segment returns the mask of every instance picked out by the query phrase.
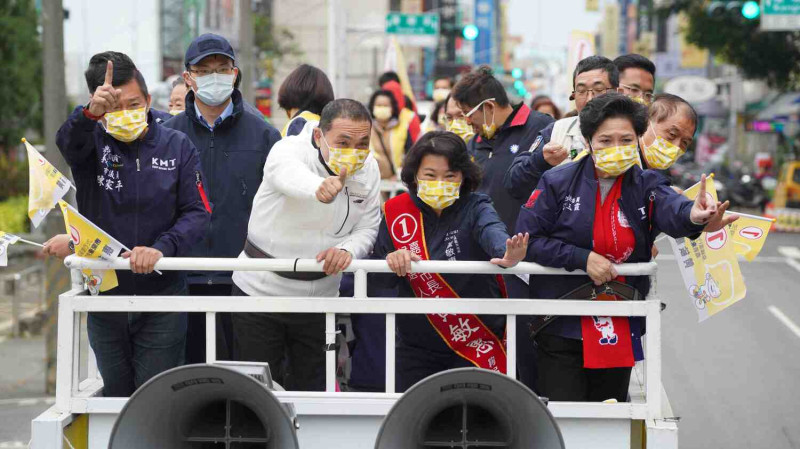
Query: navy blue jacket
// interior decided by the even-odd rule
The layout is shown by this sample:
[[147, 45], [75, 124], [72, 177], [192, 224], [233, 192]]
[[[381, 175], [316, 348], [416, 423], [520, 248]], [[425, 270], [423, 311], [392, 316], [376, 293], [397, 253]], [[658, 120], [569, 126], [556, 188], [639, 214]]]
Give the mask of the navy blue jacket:
[[521, 199], [527, 199], [535, 188], [544, 172], [553, 167], [544, 159], [542, 149], [546, 144], [550, 142], [555, 121], [540, 131], [534, 143], [514, 160], [504, 176], [503, 184], [508, 193], [514, 198]]
[[171, 119], [173, 116], [167, 112], [162, 111], [154, 109], [150, 109], [150, 112], [153, 118], [155, 119], [156, 123], [162, 124], [167, 121]]
[[524, 104], [515, 106], [512, 113], [506, 121], [498, 130], [494, 138], [488, 141], [479, 135], [472, 139], [468, 145], [469, 150], [474, 159], [483, 169], [483, 179], [477, 191], [491, 196], [498, 214], [509, 230], [514, 229], [519, 210], [527, 197], [519, 198], [510, 197], [503, 183], [505, 175], [515, 158], [524, 154], [533, 144], [541, 130], [553, 121], [552, 117], [532, 110]]
[[[412, 194], [413, 201], [422, 213], [424, 234], [430, 260], [461, 260], [486, 261], [496, 257], [503, 257], [508, 236], [506, 228], [495, 211], [491, 201], [486, 195], [474, 193], [466, 195], [442, 211], [441, 217], [437, 217], [433, 210]], [[430, 351], [448, 353], [452, 351], [437, 333], [424, 315], [405, 315], [397, 315], [397, 330], [400, 344], [424, 348]], [[463, 298], [500, 298], [500, 290], [494, 275], [442, 274], [447, 283]], [[379, 296], [379, 291], [397, 288], [399, 297], [415, 297], [408, 280], [392, 274], [371, 274], [368, 284], [371, 296]], [[388, 254], [396, 250], [384, 218], [381, 223], [372, 258], [385, 259]], [[505, 325], [505, 316], [480, 316], [484, 323], [501, 339]]]
[[[204, 187], [213, 208], [212, 218], [205, 231], [203, 240], [192, 247], [189, 256], [194, 257], [238, 257], [244, 246], [252, 202], [263, 177], [263, 168], [268, 154], [274, 143], [280, 140], [280, 133], [260, 116], [251, 113], [244, 107], [241, 93], [235, 89], [231, 97], [234, 107], [232, 115], [210, 130], [199, 119], [196, 113], [194, 92], [187, 92], [185, 111], [166, 122], [164, 126], [185, 133], [198, 149], [203, 170], [206, 175]], [[189, 273], [189, 284], [231, 284], [231, 272], [212, 272], [207, 271]]]
[[[516, 232], [530, 232], [531, 238], [526, 260], [550, 267], [584, 271], [593, 245], [593, 230], [598, 183], [592, 158], [586, 157], [577, 162], [560, 166], [546, 172], [536, 189], [540, 193], [533, 204], [528, 203], [521, 209]], [[659, 173], [634, 167], [624, 174], [620, 207], [633, 229], [636, 241], [634, 251], [625, 263], [647, 262], [651, 260], [651, 250], [656, 236], [661, 232], [676, 238], [683, 237], [696, 238], [704, 227], [692, 224], [689, 217], [693, 202], [673, 190], [666, 179]], [[572, 275], [552, 276], [530, 276], [530, 298], [558, 298], [591, 281], [588, 276]], [[581, 338], [580, 320], [576, 317], [563, 317], [542, 331], [572, 338]], [[636, 288], [644, 298], [649, 291], [650, 285], [648, 276], [626, 276], [626, 282]], [[632, 330], [637, 320], [643, 334], [644, 319], [632, 319]], [[652, 215], [649, 209], [652, 197]]]
[[[109, 234], [131, 249], [136, 246], [148, 246], [158, 249], [167, 257], [185, 255], [187, 249], [200, 240], [210, 218], [203, 204], [197, 188], [197, 179], [202, 177], [197, 151], [191, 141], [184, 134], [159, 126], [150, 114], [148, 118], [149, 128], [144, 136], [129, 144], [118, 141], [105, 132], [99, 123], [83, 116], [83, 106], [78, 106], [57, 132], [57, 145], [72, 171], [76, 183], [78, 208], [83, 215]], [[152, 294], [176, 291], [185, 285], [185, 276], [182, 272], [170, 271], [141, 275], [120, 269], [117, 273], [119, 285], [111, 294]]]

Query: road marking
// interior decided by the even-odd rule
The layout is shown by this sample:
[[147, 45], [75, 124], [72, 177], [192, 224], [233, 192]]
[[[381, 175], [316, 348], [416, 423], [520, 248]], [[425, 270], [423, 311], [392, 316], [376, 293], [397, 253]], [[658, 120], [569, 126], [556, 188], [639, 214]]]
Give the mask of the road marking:
[[787, 316], [777, 307], [771, 304], [768, 308], [769, 311], [791, 331], [800, 339], [800, 327], [795, 323]]
[[798, 271], [800, 271], [800, 261], [796, 260], [797, 259], [789, 258], [788, 257], [784, 259], [784, 262], [793, 268]]
[[782, 256], [793, 259], [800, 259], [800, 249], [795, 246], [779, 246], [778, 251]]
[[16, 449], [27, 448], [28, 444], [22, 441], [7, 441], [5, 442], [0, 442], [0, 449]]
[[[759, 256], [751, 262], [747, 262], [740, 254], [737, 259], [740, 261], [744, 261], [748, 263], [787, 263], [787, 257], [767, 256]], [[676, 259], [674, 255], [668, 254], [660, 254], [656, 257], [656, 261], [675, 261]]]

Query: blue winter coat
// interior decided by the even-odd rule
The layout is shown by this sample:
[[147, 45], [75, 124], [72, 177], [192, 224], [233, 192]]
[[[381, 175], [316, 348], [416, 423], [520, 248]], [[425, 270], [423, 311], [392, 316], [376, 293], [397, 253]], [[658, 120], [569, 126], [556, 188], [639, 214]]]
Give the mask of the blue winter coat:
[[[585, 157], [579, 161], [554, 168], [545, 173], [536, 189], [540, 193], [531, 206], [531, 200], [522, 208], [518, 220], [517, 232], [530, 232], [531, 238], [526, 260], [550, 267], [563, 268], [569, 271], [586, 269], [587, 261], [593, 245], [593, 230], [598, 183], [592, 157]], [[634, 250], [626, 263], [650, 262], [655, 237], [662, 232], [675, 238], [684, 237], [696, 238], [704, 227], [692, 223], [689, 217], [693, 202], [673, 190], [665, 177], [659, 173], [634, 167], [624, 174], [620, 207], [632, 227], [636, 241]], [[551, 276], [530, 276], [530, 298], [558, 298], [592, 280], [588, 276], [574, 275]], [[546, 328], [543, 332], [579, 339], [582, 335], [579, 317], [562, 317]], [[650, 284], [648, 276], [626, 276], [626, 282], [636, 288], [644, 298], [649, 291]], [[644, 319], [632, 319], [631, 327], [640, 326], [643, 334]]]
[[[185, 256], [188, 250], [201, 239], [210, 218], [198, 192], [197, 181], [203, 178], [196, 148], [185, 134], [162, 127], [149, 113], [147, 133], [141, 138], [131, 143], [123, 143], [110, 136], [99, 123], [83, 116], [83, 106], [78, 106], [58, 131], [56, 139], [57, 145], [71, 169], [76, 183], [78, 210], [88, 219], [129, 248], [137, 246], [149, 246], [160, 250], [165, 257]], [[119, 270], [117, 274], [119, 286], [112, 294], [155, 294], [180, 288], [186, 283], [183, 272], [165, 271], [161, 274], [138, 275], [126, 270]]]
[[[472, 193], [461, 198], [443, 210], [441, 216], [437, 217], [433, 210], [413, 194], [412, 198], [423, 215], [423, 229], [430, 260], [460, 260], [487, 261], [492, 258], [503, 257], [508, 236], [507, 231], [487, 195]], [[400, 343], [425, 348], [431, 351], [452, 352], [423, 315], [398, 315], [396, 321]], [[497, 298], [501, 296], [495, 275], [441, 274], [447, 282], [462, 298]], [[398, 288], [400, 297], [415, 297], [408, 280], [392, 274], [372, 274], [368, 285], [370, 290]], [[376, 259], [385, 259], [388, 254], [396, 251], [384, 218], [381, 224], [372, 257]], [[505, 320], [504, 316], [480, 316], [485, 324], [492, 329], [500, 339], [503, 335]]]
[[[196, 113], [194, 92], [187, 92], [185, 111], [166, 122], [164, 126], [185, 133], [198, 149], [203, 170], [206, 175], [204, 187], [210, 201], [213, 205], [213, 215], [204, 233], [204, 239], [193, 246], [189, 254], [192, 257], [237, 257], [244, 247], [253, 199], [262, 181], [264, 164], [271, 148], [280, 138], [279, 132], [259, 115], [249, 112], [244, 105], [241, 93], [235, 89], [231, 97], [234, 105], [233, 113], [211, 130], [199, 120]], [[231, 272], [203, 272], [189, 272], [189, 284], [231, 284]]]

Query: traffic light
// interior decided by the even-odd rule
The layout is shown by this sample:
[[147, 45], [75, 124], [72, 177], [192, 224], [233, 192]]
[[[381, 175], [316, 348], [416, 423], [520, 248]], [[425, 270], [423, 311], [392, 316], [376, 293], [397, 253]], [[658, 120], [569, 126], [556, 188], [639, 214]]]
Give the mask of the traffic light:
[[524, 85], [523, 81], [519, 80], [515, 80], [513, 85], [515, 89], [519, 91], [523, 89], [524, 89]]
[[709, 16], [717, 18], [720, 18], [724, 16], [733, 16], [749, 20], [753, 20], [759, 17], [760, 13], [759, 1], [750, 1], [713, 1], [708, 4], [706, 11]]
[[760, 14], [760, 7], [758, 1], [746, 1], [743, 5], [741, 11], [743, 17], [749, 20], [756, 19]]
[[478, 27], [473, 24], [469, 24], [465, 26], [462, 31], [462, 34], [465, 39], [469, 41], [473, 41], [478, 38], [479, 31]]
[[522, 77], [523, 73], [522, 69], [518, 68], [514, 68], [513, 70], [512, 68], [511, 74], [514, 79], [519, 79]]

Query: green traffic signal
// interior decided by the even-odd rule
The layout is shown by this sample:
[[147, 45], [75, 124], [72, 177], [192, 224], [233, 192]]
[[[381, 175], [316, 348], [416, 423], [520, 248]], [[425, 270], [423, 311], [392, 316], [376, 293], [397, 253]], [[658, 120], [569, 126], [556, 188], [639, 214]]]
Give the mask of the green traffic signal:
[[741, 11], [742, 16], [747, 19], [750, 20], [756, 19], [760, 14], [760, 7], [758, 1], [746, 1], [743, 5]]
[[518, 68], [514, 68], [513, 70], [512, 68], [511, 74], [513, 78], [518, 79], [522, 77], [523, 73], [522, 69]]
[[465, 39], [469, 41], [473, 41], [478, 38], [479, 31], [478, 27], [473, 24], [469, 24], [465, 26], [462, 31], [462, 34]]

